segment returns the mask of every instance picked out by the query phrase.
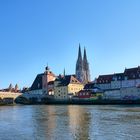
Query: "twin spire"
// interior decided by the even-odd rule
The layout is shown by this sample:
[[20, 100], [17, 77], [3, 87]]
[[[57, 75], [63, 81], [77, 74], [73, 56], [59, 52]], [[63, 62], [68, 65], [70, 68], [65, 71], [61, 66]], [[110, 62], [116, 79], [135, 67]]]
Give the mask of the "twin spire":
[[81, 83], [85, 84], [89, 82], [90, 80], [90, 75], [89, 64], [87, 58], [86, 50], [84, 46], [84, 54], [82, 59], [81, 47], [79, 43], [78, 60], [77, 58], [76, 69], [76, 77]]
[[[81, 47], [79, 43], [79, 47], [78, 58], [79, 60], [82, 59]], [[83, 60], [86, 60], [87, 62], [87, 56], [85, 46], [84, 49], [84, 53]]]

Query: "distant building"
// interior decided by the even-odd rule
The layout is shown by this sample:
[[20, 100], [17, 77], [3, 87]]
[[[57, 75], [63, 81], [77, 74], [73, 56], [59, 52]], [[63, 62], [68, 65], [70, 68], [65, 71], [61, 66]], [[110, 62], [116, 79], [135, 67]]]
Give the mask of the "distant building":
[[19, 90], [17, 83], [14, 88], [12, 84], [10, 84], [8, 88], [4, 89], [1, 89], [0, 92], [0, 104], [13, 104], [16, 98], [20, 96], [21, 94], [22, 96], [22, 92], [23, 91]]
[[43, 88], [42, 86], [43, 90], [43, 93], [51, 95], [55, 94], [54, 93], [54, 82], [56, 78], [57, 77], [53, 74], [52, 70], [51, 72], [48, 66], [47, 66], [42, 78], [42, 84]]
[[70, 75], [62, 76], [61, 75], [55, 80], [54, 85], [54, 95], [55, 99], [67, 99], [65, 100], [69, 99], [70, 96], [76, 95], [79, 91], [83, 89], [83, 84], [82, 84], [72, 75]]
[[49, 94], [47, 95], [51, 94], [54, 94], [54, 81], [56, 78], [56, 77], [52, 72], [52, 70], [51, 72], [48, 66], [47, 66], [44, 73], [38, 74], [35, 79], [32, 85], [28, 91], [26, 92], [33, 94]]
[[83, 99], [93, 99], [93, 100], [101, 98], [103, 95], [103, 90], [102, 90], [97, 87], [95, 87], [95, 84], [91, 82], [91, 83], [86, 84], [84, 87], [84, 89], [78, 92], [78, 98]]
[[14, 85], [16, 86], [14, 88], [12, 84], [10, 84], [8, 88], [4, 89], [0, 89], [1, 92], [8, 92], [17, 93], [21, 93], [21, 91], [18, 86], [18, 84]]
[[81, 83], [85, 84], [89, 82], [90, 82], [90, 73], [88, 59], [87, 61], [86, 49], [84, 49], [84, 55], [83, 59], [82, 56], [80, 44], [79, 43], [79, 47], [78, 58], [76, 64], [76, 77]]
[[96, 80], [96, 84], [94, 85], [100, 88], [105, 91], [105, 98], [118, 99], [125, 99], [127, 97], [134, 99], [135, 98], [140, 98], [140, 67], [135, 67], [137, 68], [124, 69], [126, 70], [122, 73], [119, 73], [107, 75], [100, 75]]

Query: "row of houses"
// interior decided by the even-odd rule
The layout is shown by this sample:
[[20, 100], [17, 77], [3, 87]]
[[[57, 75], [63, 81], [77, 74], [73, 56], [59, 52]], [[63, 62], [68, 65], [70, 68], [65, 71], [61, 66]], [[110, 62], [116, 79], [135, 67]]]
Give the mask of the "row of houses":
[[106, 75], [100, 75], [95, 81], [95, 86], [96, 86], [101, 89], [104, 90], [104, 98], [109, 99], [139, 99], [140, 97], [140, 66], [137, 67], [128, 69], [125, 69], [123, 73], [118, 73]]
[[123, 88], [132, 87], [140, 86], [140, 67], [135, 67], [137, 68], [125, 69], [123, 73], [118, 73], [106, 75], [100, 75], [95, 81], [96, 85], [102, 89], [106, 90], [111, 89]]
[[77, 97], [81, 99], [88, 99], [90, 98], [95, 99], [102, 96], [103, 99], [124, 99], [122, 100], [129, 99], [140, 99], [140, 67], [133, 68], [129, 69], [125, 69], [123, 73], [118, 73], [106, 75], [101, 75], [93, 82], [91, 82], [85, 85], [78, 81], [75, 75], [63, 75], [55, 76], [55, 74], [48, 68], [50, 67], [46, 67], [45, 72], [41, 74], [38, 74], [29, 90], [25, 92], [31, 95], [47, 95], [52, 96], [56, 99], [61, 99], [65, 100], [69, 99], [73, 97]]
[[55, 74], [48, 68], [50, 67], [46, 67], [45, 72], [41, 74], [38, 74], [29, 90], [28, 90], [24, 92], [26, 95], [29, 95], [27, 94], [36, 96], [41, 95], [45, 95], [52, 96], [56, 99], [61, 99], [66, 100], [72, 97], [73, 96], [77, 95], [78, 92], [84, 88], [84, 85], [80, 82], [77, 79], [75, 75], [63, 75], [55, 76]]

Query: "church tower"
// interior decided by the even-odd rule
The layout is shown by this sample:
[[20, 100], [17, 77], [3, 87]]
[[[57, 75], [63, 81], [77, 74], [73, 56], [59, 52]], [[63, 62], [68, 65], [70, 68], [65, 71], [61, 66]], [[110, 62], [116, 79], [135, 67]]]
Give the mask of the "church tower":
[[81, 83], [85, 84], [89, 82], [90, 82], [90, 75], [89, 64], [87, 58], [86, 50], [84, 47], [84, 55], [82, 60], [82, 56], [80, 44], [79, 43], [79, 48], [78, 57], [76, 65], [76, 77]]
[[90, 75], [89, 64], [87, 58], [86, 49], [84, 47], [84, 54], [83, 61], [83, 65], [84, 79], [84, 83], [88, 83], [90, 80]]
[[79, 48], [78, 57], [76, 65], [76, 77], [79, 81], [83, 83], [83, 79], [84, 81], [83, 76], [83, 62], [82, 57], [80, 44], [79, 43]]

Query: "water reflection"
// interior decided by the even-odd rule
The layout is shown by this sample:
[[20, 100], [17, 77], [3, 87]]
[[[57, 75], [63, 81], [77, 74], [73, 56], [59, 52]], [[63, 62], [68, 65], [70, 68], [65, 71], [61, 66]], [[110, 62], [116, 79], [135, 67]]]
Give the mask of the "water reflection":
[[140, 138], [139, 132], [140, 128], [140, 106], [131, 107], [133, 106], [59, 106], [51, 105], [49, 106], [45, 105], [40, 106], [16, 106], [0, 107], [0, 140], [20, 140], [36, 140], [92, 140], [127, 140], [131, 139], [135, 140], [139, 140]]
[[45, 108], [46, 107], [41, 107], [39, 110], [36, 108], [33, 113], [32, 119], [35, 121], [34, 124], [34, 131], [37, 139], [41, 139], [46, 138], [50, 140], [62, 138], [60, 139], [77, 139], [75, 140], [89, 139], [89, 133], [90, 119], [91, 121], [90, 114], [85, 110], [87, 109], [82, 108], [79, 106], [48, 106]]
[[74, 138], [74, 139], [79, 140], [88, 140], [89, 138], [89, 128], [91, 119], [89, 111], [88, 113], [85, 108], [81, 108], [80, 106], [68, 106], [69, 118], [69, 124], [70, 130]]

